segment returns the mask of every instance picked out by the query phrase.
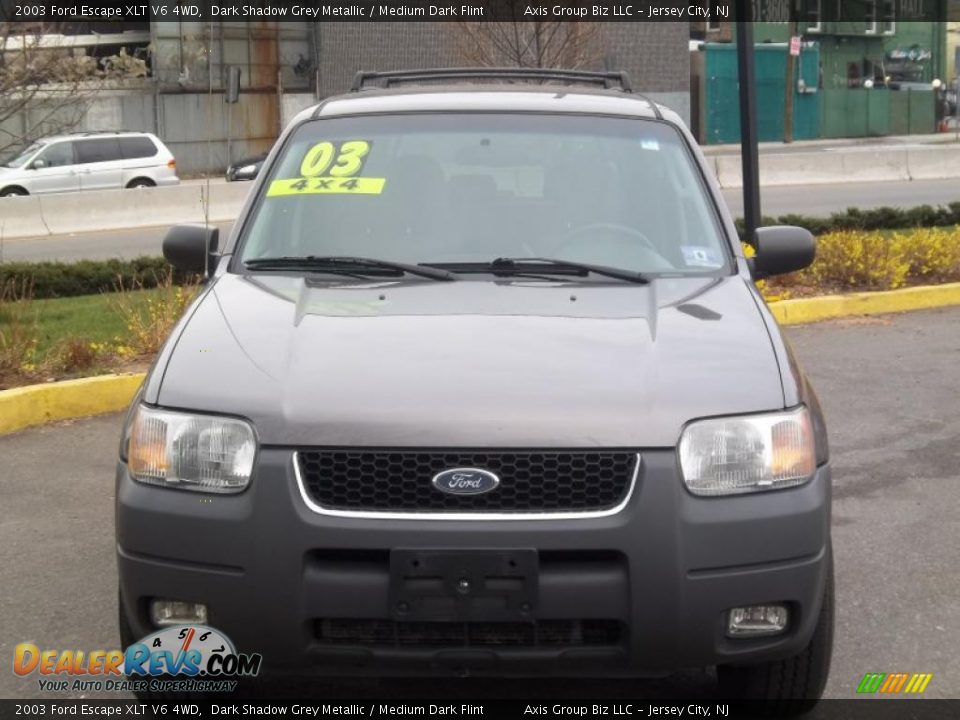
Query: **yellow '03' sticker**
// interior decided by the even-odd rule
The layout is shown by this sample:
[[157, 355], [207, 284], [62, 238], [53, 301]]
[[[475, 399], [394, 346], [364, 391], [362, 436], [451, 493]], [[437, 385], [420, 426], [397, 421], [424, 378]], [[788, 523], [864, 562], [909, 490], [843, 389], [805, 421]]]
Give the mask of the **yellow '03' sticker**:
[[368, 140], [349, 140], [340, 142], [322, 141], [311, 146], [304, 155], [300, 167], [300, 177], [274, 180], [268, 189], [267, 197], [272, 197], [308, 194], [381, 194], [386, 182], [385, 178], [358, 177], [373, 144]]

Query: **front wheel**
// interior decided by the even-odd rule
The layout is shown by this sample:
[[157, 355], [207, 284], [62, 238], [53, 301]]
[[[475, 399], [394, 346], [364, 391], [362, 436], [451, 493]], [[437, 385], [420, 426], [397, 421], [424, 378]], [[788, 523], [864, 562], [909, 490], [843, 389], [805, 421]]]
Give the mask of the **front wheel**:
[[0, 190], [0, 197], [9, 197], [26, 196], [28, 195], [27, 191], [21, 188], [17, 187], [11, 187]]
[[822, 602], [817, 624], [809, 644], [797, 655], [782, 660], [743, 666], [718, 666], [719, 693], [725, 697], [761, 701], [767, 717], [796, 715], [810, 711], [823, 694], [830, 668], [834, 630], [835, 596], [832, 550], [828, 557], [829, 568]]

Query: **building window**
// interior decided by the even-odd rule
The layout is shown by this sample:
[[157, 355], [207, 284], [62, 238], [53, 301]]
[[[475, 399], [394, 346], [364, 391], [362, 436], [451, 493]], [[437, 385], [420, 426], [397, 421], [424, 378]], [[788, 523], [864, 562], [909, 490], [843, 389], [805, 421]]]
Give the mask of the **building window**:
[[862, 86], [861, 69], [861, 65], [856, 62], [851, 62], [847, 64], [847, 83], [848, 88], [858, 88]]
[[895, 5], [894, 0], [880, 0], [880, 29], [883, 34], [887, 35], [891, 35], [895, 34]]
[[716, 20], [709, 20], [707, 23], [707, 32], [719, 32], [721, 29], [721, 22]]
[[877, 0], [866, 0], [865, 5], [865, 22], [866, 26], [865, 31], [866, 34], [876, 34], [877, 30]]
[[822, 31], [822, 0], [806, 0], [805, 7], [806, 32], [816, 33]]

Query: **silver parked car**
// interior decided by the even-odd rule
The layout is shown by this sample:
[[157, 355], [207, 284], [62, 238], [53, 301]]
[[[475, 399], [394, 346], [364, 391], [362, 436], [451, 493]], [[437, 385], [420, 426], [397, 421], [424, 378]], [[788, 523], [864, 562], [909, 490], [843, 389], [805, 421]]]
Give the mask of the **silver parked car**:
[[176, 160], [169, 150], [154, 134], [134, 132], [84, 132], [48, 137], [33, 143], [0, 166], [0, 197], [84, 190], [96, 190], [176, 185], [180, 182], [176, 172]]

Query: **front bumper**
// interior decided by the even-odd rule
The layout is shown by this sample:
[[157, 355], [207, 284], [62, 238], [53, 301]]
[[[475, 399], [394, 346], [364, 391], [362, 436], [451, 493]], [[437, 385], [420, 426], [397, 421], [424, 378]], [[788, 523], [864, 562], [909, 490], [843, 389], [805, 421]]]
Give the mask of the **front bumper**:
[[[250, 488], [238, 495], [208, 495], [147, 486], [131, 480], [123, 463], [117, 469], [117, 550], [122, 601], [136, 637], [155, 631], [148, 621], [148, 600], [155, 597], [207, 603], [210, 624], [229, 635], [240, 652], [262, 652], [266, 668], [278, 673], [332, 675], [563, 675], [625, 677], [662, 674], [683, 668], [778, 659], [801, 652], [813, 633], [828, 573], [830, 533], [830, 468], [824, 465], [803, 487], [731, 498], [697, 498], [685, 492], [673, 451], [646, 451], [633, 495], [621, 512], [588, 519], [469, 521], [359, 519], [320, 515], [306, 506], [296, 482], [291, 450], [263, 448]], [[609, 646], [466, 648], [321, 643], [316, 632], [318, 619], [389, 619], [389, 550], [394, 548], [537, 549], [540, 557], [538, 620], [599, 619], [619, 621], [622, 638]], [[724, 635], [728, 608], [769, 602], [787, 602], [791, 611], [790, 627], [782, 636], [731, 640]]]

